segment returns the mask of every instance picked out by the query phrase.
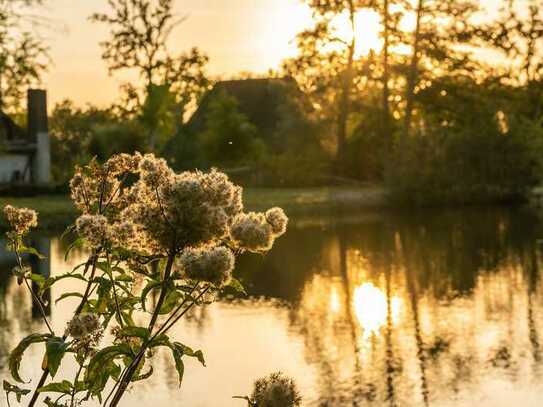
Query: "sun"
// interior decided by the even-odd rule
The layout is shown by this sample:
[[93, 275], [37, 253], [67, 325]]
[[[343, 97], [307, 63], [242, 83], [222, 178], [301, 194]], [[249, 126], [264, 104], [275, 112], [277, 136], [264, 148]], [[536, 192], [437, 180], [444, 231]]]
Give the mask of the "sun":
[[[353, 295], [353, 303], [355, 314], [364, 331], [363, 335], [366, 339], [372, 335], [377, 335], [382, 327], [387, 323], [388, 311], [387, 297], [383, 291], [371, 283], [365, 283], [355, 288]], [[391, 316], [392, 323], [397, 323], [400, 315], [402, 305], [400, 297], [393, 296], [390, 298]]]
[[[367, 10], [360, 10], [355, 17], [355, 33], [356, 44], [355, 57], [367, 56], [372, 51], [379, 52], [383, 46], [383, 42], [380, 36], [381, 29], [382, 29], [380, 17], [375, 11]], [[350, 22], [347, 14], [343, 14], [335, 19], [332, 23], [333, 28], [340, 39], [347, 42], [351, 42], [353, 34]]]

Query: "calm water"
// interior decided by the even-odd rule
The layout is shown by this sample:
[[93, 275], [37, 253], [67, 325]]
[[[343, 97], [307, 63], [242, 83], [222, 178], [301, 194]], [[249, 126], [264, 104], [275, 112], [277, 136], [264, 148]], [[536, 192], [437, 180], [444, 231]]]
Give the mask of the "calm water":
[[[537, 241], [543, 237], [543, 224], [536, 215], [525, 210], [482, 208], [467, 210], [395, 214], [366, 214], [299, 220], [268, 256], [246, 256], [239, 261], [238, 272], [253, 297], [240, 301], [223, 301], [193, 313], [175, 332], [180, 341], [204, 351], [208, 362], [207, 368], [188, 361], [182, 389], [177, 387], [175, 371], [167, 353], [155, 355], [155, 375], [128, 394], [124, 406], [150, 406], [242, 406], [230, 396], [249, 393], [253, 379], [279, 369], [296, 378], [308, 406], [543, 406], [543, 370], [540, 337], [543, 333], [543, 292], [539, 271], [543, 256]], [[39, 320], [32, 318], [31, 298], [8, 275], [10, 259], [2, 256], [2, 269], [6, 271], [0, 282], [0, 379], [6, 377], [6, 354], [24, 334], [43, 328]], [[42, 270], [56, 276], [84, 259], [84, 253], [75, 254], [66, 265], [58, 239], [36, 238], [42, 250], [49, 251], [50, 265]], [[22, 370], [24, 377], [37, 379], [43, 348], [35, 345], [24, 357]], [[77, 301], [52, 304], [51, 316], [56, 330], [61, 332]], [[55, 287], [52, 297], [76, 288], [74, 282]], [[67, 365], [58, 374], [72, 376], [73, 365]]]

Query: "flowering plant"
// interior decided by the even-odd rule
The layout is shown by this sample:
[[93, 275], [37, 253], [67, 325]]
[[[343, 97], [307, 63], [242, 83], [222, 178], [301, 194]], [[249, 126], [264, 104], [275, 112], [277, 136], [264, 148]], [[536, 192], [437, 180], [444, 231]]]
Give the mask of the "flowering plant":
[[[71, 230], [78, 237], [70, 247], [83, 246], [89, 249], [90, 254], [87, 260], [66, 274], [49, 278], [34, 274], [23, 263], [21, 255], [25, 253], [40, 254], [24, 245], [24, 239], [30, 228], [38, 225], [35, 211], [7, 206], [4, 210], [12, 229], [8, 234], [9, 247], [16, 255], [18, 266], [14, 270], [20, 283], [25, 284], [39, 307], [48, 332], [33, 334], [23, 339], [10, 355], [9, 366], [14, 381], [24, 383], [18, 370], [25, 350], [33, 343], [46, 343], [42, 376], [34, 390], [24, 389], [4, 380], [4, 388], [9, 397], [12, 392], [18, 400], [31, 393], [30, 407], [34, 406], [40, 394], [46, 393], [45, 404], [50, 407], [81, 405], [88, 400], [97, 400], [104, 406], [117, 407], [130, 383], [150, 377], [154, 373], [149, 361], [156, 348], [165, 347], [170, 351], [181, 382], [183, 378], [185, 357], [195, 358], [205, 365], [203, 354], [169, 336], [171, 328], [194, 307], [209, 303], [226, 287], [243, 294], [243, 286], [232, 276], [236, 255], [246, 251], [260, 253], [270, 250], [275, 239], [286, 231], [287, 218], [281, 208], [274, 208], [264, 213], [243, 212], [242, 188], [233, 184], [226, 175], [218, 171], [174, 173], [163, 159], [137, 153], [116, 155], [102, 165], [93, 160], [87, 166], [77, 169], [70, 183], [72, 200], [81, 213]], [[78, 279], [84, 282], [83, 292], [65, 293], [56, 301], [75, 296], [81, 299], [63, 335], [54, 333], [44, 310], [43, 293], [61, 279]], [[64, 357], [72, 353], [79, 367], [73, 380], [58, 381], [55, 377]], [[150, 307], [147, 298], [152, 291], [159, 297], [154, 307]], [[108, 328], [114, 338], [108, 344], [102, 337]], [[140, 323], [140, 314], [148, 315], [144, 324]], [[39, 286], [37, 292], [33, 291], [29, 281]]]

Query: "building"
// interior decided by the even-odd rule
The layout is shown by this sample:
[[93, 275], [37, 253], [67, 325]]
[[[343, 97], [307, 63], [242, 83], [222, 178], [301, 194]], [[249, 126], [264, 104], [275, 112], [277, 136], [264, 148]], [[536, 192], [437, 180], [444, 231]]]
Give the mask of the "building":
[[28, 128], [24, 129], [16, 125], [14, 121], [7, 115], [0, 111], [0, 186], [9, 186], [32, 185], [47, 186], [50, 181], [50, 146], [47, 122], [46, 93], [42, 90], [28, 90]]

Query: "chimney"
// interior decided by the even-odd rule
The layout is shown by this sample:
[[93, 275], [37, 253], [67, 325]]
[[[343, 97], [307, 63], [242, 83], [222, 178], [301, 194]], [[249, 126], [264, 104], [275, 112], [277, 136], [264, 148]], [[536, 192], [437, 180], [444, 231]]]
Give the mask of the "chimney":
[[48, 126], [46, 90], [28, 89], [28, 132], [30, 139], [36, 143], [36, 150], [33, 156], [32, 163], [32, 180], [35, 185], [49, 185], [50, 181], [51, 162], [50, 145]]

